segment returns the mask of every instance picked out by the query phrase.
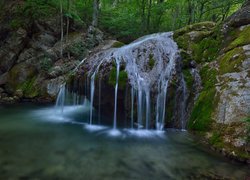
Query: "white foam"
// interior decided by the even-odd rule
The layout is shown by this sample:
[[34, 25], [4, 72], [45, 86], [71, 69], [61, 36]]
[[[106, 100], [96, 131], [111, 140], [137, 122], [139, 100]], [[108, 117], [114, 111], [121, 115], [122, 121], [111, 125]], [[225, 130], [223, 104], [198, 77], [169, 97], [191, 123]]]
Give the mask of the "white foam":
[[32, 114], [39, 117], [39, 119], [41, 119], [45, 121], [53, 122], [58, 123], [70, 122], [71, 120], [72, 119], [67, 116], [72, 115], [78, 112], [83, 112], [88, 111], [88, 107], [82, 105], [78, 105], [76, 106], [64, 106], [63, 111], [61, 109], [53, 107], [40, 109], [38, 110], [33, 111]]
[[134, 136], [142, 138], [151, 138], [160, 137], [164, 137], [164, 133], [165, 133], [164, 131], [156, 130], [151, 130], [137, 129], [139, 130], [135, 129], [125, 129], [125, 130], [128, 134], [130, 136]]
[[106, 126], [94, 125], [90, 125], [88, 124], [84, 126], [85, 129], [91, 132], [101, 131], [102, 130], [107, 129], [107, 127]]
[[116, 129], [112, 129], [108, 131], [108, 135], [113, 137], [117, 137], [122, 135], [121, 131], [120, 131]]

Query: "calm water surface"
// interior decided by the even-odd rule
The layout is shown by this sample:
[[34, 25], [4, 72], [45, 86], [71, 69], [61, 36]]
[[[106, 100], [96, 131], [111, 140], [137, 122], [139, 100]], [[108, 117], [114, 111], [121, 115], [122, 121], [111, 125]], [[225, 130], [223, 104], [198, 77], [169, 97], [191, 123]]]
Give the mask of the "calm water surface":
[[133, 131], [125, 129], [121, 129], [118, 131], [112, 131], [110, 127], [88, 126], [81, 123], [77, 120], [82, 118], [88, 120], [87, 115], [79, 112], [87, 111], [84, 106], [64, 108], [64, 117], [54, 110], [52, 106], [44, 107], [26, 104], [15, 106], [0, 106], [0, 179], [75, 179], [89, 180], [131, 179], [147, 180], [158, 179], [214, 179], [218, 178], [239, 179], [246, 179], [249, 177], [249, 167], [239, 164], [234, 164], [220, 156], [207, 152], [196, 144], [191, 135], [186, 132], [169, 131], [165, 132], [147, 131]]

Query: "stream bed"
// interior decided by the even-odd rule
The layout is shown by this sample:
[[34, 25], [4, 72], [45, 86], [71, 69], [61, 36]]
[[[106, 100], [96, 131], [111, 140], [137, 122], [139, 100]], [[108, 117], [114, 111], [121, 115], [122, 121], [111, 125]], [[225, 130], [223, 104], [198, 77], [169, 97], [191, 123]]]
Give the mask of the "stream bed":
[[[235, 179], [246, 179], [250, 177], [249, 171], [249, 167], [242, 164], [234, 163], [225, 158], [207, 151], [205, 148], [200, 146], [187, 131], [168, 130], [164, 131], [120, 129], [114, 130], [112, 126], [90, 126], [86, 124], [88, 121], [88, 116], [83, 106], [71, 107], [64, 107], [64, 117], [55, 110], [54, 106], [42, 106], [31, 104], [18, 104], [20, 105], [0, 106], [0, 179], [76, 179], [101, 180], [119, 179], [141, 179], [145, 180], [160, 179]], [[76, 121], [80, 117], [87, 121]]]

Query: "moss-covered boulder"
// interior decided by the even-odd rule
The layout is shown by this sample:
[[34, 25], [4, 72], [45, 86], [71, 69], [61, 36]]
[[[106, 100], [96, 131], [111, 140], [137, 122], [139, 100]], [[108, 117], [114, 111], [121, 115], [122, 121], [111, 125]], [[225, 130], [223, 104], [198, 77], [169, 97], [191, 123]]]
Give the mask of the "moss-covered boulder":
[[38, 95], [37, 84], [35, 84], [36, 78], [37, 70], [35, 66], [23, 63], [21, 63], [14, 66], [9, 73], [8, 78], [7, 89], [10, 94], [13, 94], [17, 89], [21, 89], [23, 91], [24, 97], [31, 98], [32, 98]]
[[174, 36], [178, 45], [181, 49], [181, 53], [183, 60], [183, 73], [189, 89], [193, 87], [191, 86], [193, 79], [188, 72], [193, 69], [191, 63], [194, 60], [197, 64], [197, 69], [200, 73], [202, 84], [202, 88], [194, 104], [188, 123], [188, 128], [197, 132], [205, 137], [210, 145], [224, 154], [242, 161], [249, 162], [250, 157], [249, 153], [250, 122], [246, 120], [249, 119], [250, 115], [249, 109], [250, 105], [250, 41], [249, 37], [250, 29], [249, 18], [245, 21], [249, 14], [250, 7], [248, 2], [244, 7], [229, 18], [224, 25], [218, 26], [212, 23], [201, 23], [201, 25], [191, 25], [176, 31]]

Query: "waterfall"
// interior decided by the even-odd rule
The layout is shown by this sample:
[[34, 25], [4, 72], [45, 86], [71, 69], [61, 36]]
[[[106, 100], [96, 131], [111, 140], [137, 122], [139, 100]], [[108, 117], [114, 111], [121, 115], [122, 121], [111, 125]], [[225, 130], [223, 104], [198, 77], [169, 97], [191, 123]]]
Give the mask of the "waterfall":
[[120, 63], [118, 60], [116, 65], [117, 65], [116, 79], [115, 92], [115, 100], [114, 113], [113, 128], [116, 129], [117, 127], [117, 97], [118, 89], [119, 79], [119, 75]]
[[[166, 116], [166, 102], [168, 85], [171, 80], [174, 70], [175, 72], [176, 60], [179, 56], [177, 45], [172, 39], [172, 33], [157, 33], [159, 34], [148, 35], [137, 40], [128, 45], [118, 48], [114, 48], [103, 52], [103, 51], [91, 58], [88, 62], [92, 62], [92, 67], [90, 71], [94, 72], [91, 78], [91, 105], [93, 108], [94, 84], [94, 76], [98, 71], [100, 64], [107, 64], [114, 61], [117, 69], [116, 76], [114, 108], [113, 126], [114, 130], [117, 126], [117, 98], [118, 94], [120, 63], [125, 64], [125, 69], [128, 75], [130, 86], [131, 84], [131, 128], [133, 128], [133, 124], [136, 123], [138, 129], [144, 128], [149, 130], [152, 119], [156, 121], [156, 128], [161, 131], [164, 127]], [[157, 86], [157, 93], [156, 97], [157, 101], [155, 104], [155, 118], [152, 118], [151, 113], [151, 105], [154, 101], [151, 102], [151, 89]], [[137, 104], [137, 120], [135, 121], [133, 116], [134, 112], [134, 91], [138, 92], [136, 100]], [[153, 59], [155, 63], [154, 67], [150, 70], [146, 69], [149, 63]], [[92, 109], [91, 111], [90, 119], [92, 119]]]
[[63, 84], [62, 84], [59, 91], [56, 101], [56, 106], [55, 106], [57, 111], [58, 109], [60, 113], [63, 114], [64, 107], [65, 97], [65, 86], [67, 85]]
[[[131, 88], [131, 96], [130, 111], [125, 111], [130, 113], [130, 127], [140, 129], [149, 129], [154, 128], [153, 123], [157, 130], [163, 130], [166, 124], [167, 112], [167, 105], [168, 89], [174, 78], [177, 72], [177, 62], [179, 59], [179, 53], [177, 45], [173, 40], [171, 31], [167, 33], [158, 33], [142, 37], [128, 45], [117, 48], [104, 49], [82, 61], [80, 65], [86, 67], [87, 71], [88, 77], [85, 81], [85, 91], [83, 92], [84, 98], [84, 103], [87, 102], [88, 97], [90, 99], [89, 122], [90, 125], [94, 124], [94, 109], [95, 104], [98, 105], [98, 121], [100, 124], [101, 112], [101, 86], [101, 81], [99, 78], [99, 93], [95, 93], [95, 78], [102, 76], [104, 80], [108, 78], [111, 66], [116, 67], [116, 75], [114, 91], [113, 128], [113, 129], [117, 129], [117, 113], [120, 107], [118, 104], [118, 88], [123, 87], [119, 82], [119, 76], [126, 72], [129, 84], [127, 84], [128, 88]], [[182, 81], [183, 101], [181, 109], [181, 128], [185, 128], [186, 85], [183, 76]], [[96, 100], [95, 102], [95, 95], [99, 97]], [[81, 69], [77, 66], [76, 70]], [[104, 94], [102, 98], [106, 98]], [[135, 111], [137, 115], [135, 117]]]
[[90, 117], [89, 121], [90, 125], [92, 125], [93, 115], [93, 104], [94, 98], [95, 84], [95, 77], [96, 73], [94, 71], [94, 73], [91, 77], [91, 92], [90, 97], [91, 95], [91, 99], [90, 103], [91, 101], [90, 112]]
[[150, 111], [150, 94], [149, 89], [146, 93], [146, 129], [149, 129], [150, 117], [151, 116]]
[[131, 91], [131, 129], [133, 129], [134, 119], [134, 90], [132, 86]]

